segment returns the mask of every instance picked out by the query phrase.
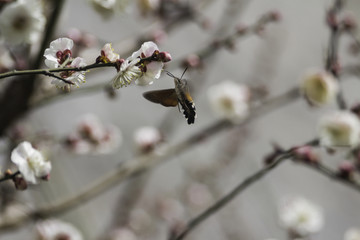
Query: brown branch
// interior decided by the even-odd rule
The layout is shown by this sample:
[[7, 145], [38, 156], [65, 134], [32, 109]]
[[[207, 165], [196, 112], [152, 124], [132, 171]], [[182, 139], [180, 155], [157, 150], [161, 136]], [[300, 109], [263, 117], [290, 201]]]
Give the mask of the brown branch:
[[[248, 177], [239, 184], [230, 192], [216, 202], [202, 213], [196, 217], [190, 220], [179, 235], [170, 237], [170, 240], [180, 240], [184, 239], [187, 235], [201, 223], [207, 219], [218, 211], [225, 206], [238, 195], [245, 190], [250, 186], [255, 183], [267, 174], [281, 163], [290, 158], [294, 157], [294, 148], [290, 148], [289, 150], [283, 151], [269, 164], [264, 167], [250, 176]], [[318, 140], [316, 139], [304, 144], [307, 145], [318, 145]]]
[[17, 172], [10, 174], [5, 174], [4, 177], [0, 178], [0, 182], [2, 182], [12, 179], [19, 174], [21, 173], [18, 171]]
[[[342, 9], [344, 0], [334, 0], [333, 6], [331, 8], [328, 12], [327, 15], [328, 24], [331, 32], [330, 33], [328, 50], [326, 62], [326, 70], [330, 72], [339, 80], [338, 54], [339, 43], [340, 37], [342, 33], [342, 29], [340, 27], [338, 20], [338, 16]], [[344, 97], [343, 92], [340, 87], [337, 97], [337, 104], [340, 109], [346, 109], [347, 105]]]
[[[3, 94], [0, 98], [0, 135], [3, 135], [5, 131], [11, 124], [25, 113], [29, 108], [28, 104], [31, 97], [35, 88], [36, 78], [27, 75], [25, 80], [24, 78], [14, 80], [8, 85]], [[59, 15], [63, 6], [64, 0], [54, 0], [53, 3], [53, 11], [52, 11], [49, 19], [38, 55], [34, 61], [32, 68], [36, 69], [40, 66], [43, 52], [50, 41], [53, 32]]]
[[[353, 181], [353, 180], [341, 177], [337, 171], [335, 171], [328, 167], [320, 163], [315, 164], [311, 164], [303, 162], [299, 162], [301, 163], [305, 166], [316, 171], [333, 180], [343, 184], [359, 192], [360, 192], [360, 183]], [[294, 161], [297, 163], [298, 163], [298, 161]]]

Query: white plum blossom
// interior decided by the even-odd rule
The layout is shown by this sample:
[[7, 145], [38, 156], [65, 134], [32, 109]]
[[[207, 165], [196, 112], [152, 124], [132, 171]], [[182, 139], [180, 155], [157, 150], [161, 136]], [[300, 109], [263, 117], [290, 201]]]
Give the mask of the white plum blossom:
[[158, 205], [158, 209], [160, 217], [161, 217], [166, 221], [171, 224], [175, 223], [183, 219], [185, 214], [185, 210], [184, 207], [181, 202], [174, 198], [164, 198], [159, 200]]
[[[64, 67], [77, 68], [86, 66], [85, 60], [80, 57], [72, 58], [72, 54], [71, 50], [74, 44], [72, 39], [67, 38], [60, 38], [55, 40], [50, 43], [50, 48], [47, 48], [44, 53], [45, 61], [46, 66], [50, 68], [62, 68]], [[85, 71], [64, 71], [57, 74], [58, 78], [54, 78], [51, 83], [57, 87], [65, 90], [69, 90], [73, 86], [79, 87], [80, 83], [85, 83]]]
[[40, 0], [18, 0], [13, 2], [6, 5], [2, 10], [0, 16], [0, 29], [1, 35], [5, 38], [6, 42], [11, 44], [30, 43], [35, 43], [39, 38], [43, 31], [45, 24], [46, 20], [43, 14], [43, 8]]
[[50, 48], [45, 49], [44, 56], [46, 58], [45, 63], [46, 66], [50, 68], [59, 68], [63, 62], [63, 55], [66, 54], [70, 54], [69, 58], [70, 56], [71, 58], [71, 50], [73, 47], [74, 43], [72, 39], [66, 38], [60, 38], [55, 40], [50, 43]]
[[115, 229], [115, 230], [111, 232], [109, 240], [136, 240], [138, 239], [134, 233], [131, 229], [126, 227], [121, 227], [123, 228]]
[[51, 169], [51, 163], [45, 160], [42, 154], [37, 150], [33, 148], [29, 142], [24, 141], [17, 146], [11, 153], [11, 161], [16, 164], [21, 174], [27, 182], [35, 184], [37, 183], [37, 178], [47, 178], [50, 173]]
[[139, 61], [139, 59], [135, 59], [133, 60], [125, 59], [127, 60], [123, 61], [120, 67], [120, 71], [117, 74], [112, 80], [112, 84], [113, 88], [118, 89], [122, 87], [127, 86], [133, 81], [139, 78], [142, 74], [142, 73], [141, 69], [137, 66], [136, 65]]
[[247, 87], [243, 85], [230, 81], [225, 81], [218, 84], [214, 85], [209, 88], [207, 93], [211, 106], [216, 114], [222, 117], [230, 120], [236, 123], [241, 122], [248, 114], [249, 109], [248, 102], [250, 93]]
[[157, 46], [154, 42], [149, 41], [142, 44], [139, 50], [135, 52], [129, 57], [126, 60], [122, 59], [119, 60], [120, 68], [116, 76], [112, 80], [112, 84], [113, 88], [117, 89], [126, 86], [130, 85], [134, 81], [138, 85], [143, 86], [152, 84], [154, 80], [159, 78], [160, 76], [165, 62], [171, 61], [171, 55], [166, 52], [159, 52], [159, 48]]
[[105, 19], [106, 19], [110, 18], [113, 14], [117, 12], [117, 11], [120, 12], [124, 11], [127, 7], [129, 2], [129, 0], [91, 0], [91, 3], [95, 10], [96, 11]]
[[72, 225], [68, 223], [58, 220], [54, 219], [51, 219], [47, 220], [41, 221], [36, 224], [36, 229], [39, 236], [41, 240], [54, 240], [58, 239], [77, 240], [83, 240], [82, 234]]
[[319, 106], [329, 103], [335, 99], [337, 94], [339, 90], [338, 82], [331, 73], [322, 70], [320, 71], [316, 71], [310, 72], [305, 75], [302, 80], [301, 86], [301, 90], [306, 99], [312, 104]]
[[108, 44], [105, 44], [101, 51], [101, 57], [103, 58], [103, 62], [107, 63], [108, 62], [115, 62], [120, 59], [120, 55], [114, 52], [114, 48], [113, 50], [111, 43], [106, 43]]
[[358, 118], [355, 114], [347, 111], [339, 111], [328, 114], [321, 118], [318, 125], [318, 129], [320, 141], [320, 145], [327, 147], [349, 147], [354, 148], [358, 146], [360, 142], [360, 122]]
[[134, 141], [136, 146], [139, 150], [141, 152], [146, 152], [152, 150], [155, 146], [157, 144], [161, 142], [163, 138], [161, 133], [160, 132], [157, 128], [148, 126], [144, 126], [136, 130], [134, 134]]
[[356, 228], [351, 228], [346, 231], [344, 236], [344, 240], [360, 240], [360, 229]]
[[305, 237], [311, 234], [319, 232], [322, 228], [324, 224], [324, 219], [322, 211], [318, 206], [301, 197], [295, 197], [293, 198], [285, 198], [281, 201], [279, 209], [279, 219], [280, 225], [288, 231], [300, 237]]
[[[164, 63], [160, 61], [151, 61], [150, 63], [146, 64], [146, 70], [147, 71], [143, 72], [142, 76], [135, 81], [136, 84], [141, 86], [153, 84], [154, 79], [159, 79], [164, 65]], [[139, 58], [137, 57], [144, 58], [151, 57], [155, 51], [159, 51], [159, 49], [157, 45], [153, 42], [152, 41], [148, 41], [148, 42], [143, 43], [140, 49], [132, 54], [131, 58]]]

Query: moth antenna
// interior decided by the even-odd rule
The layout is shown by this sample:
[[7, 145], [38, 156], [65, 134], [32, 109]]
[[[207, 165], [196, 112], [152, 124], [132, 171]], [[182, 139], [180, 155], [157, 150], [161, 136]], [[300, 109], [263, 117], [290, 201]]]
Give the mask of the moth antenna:
[[187, 70], [188, 68], [187, 66], [182, 74], [180, 79], [182, 79], [182, 78]]
[[173, 74], [165, 70], [164, 70], [167, 74], [169, 76], [173, 78], [176, 78]]

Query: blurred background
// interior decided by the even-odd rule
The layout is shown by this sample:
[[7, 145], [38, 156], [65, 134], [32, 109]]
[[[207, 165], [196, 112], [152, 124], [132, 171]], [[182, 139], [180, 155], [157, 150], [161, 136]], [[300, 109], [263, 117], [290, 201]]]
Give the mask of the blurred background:
[[[173, 59], [165, 68], [176, 76], [180, 76], [184, 70], [183, 60], [205, 48], [212, 42], [228, 36], [241, 26], [251, 26], [262, 16], [270, 11], [276, 11], [282, 17], [278, 21], [268, 24], [258, 33], [238, 37], [230, 48], [222, 48], [205, 59], [201, 67], [188, 69], [184, 77], [188, 80], [197, 111], [197, 118], [194, 125], [188, 125], [177, 108], [166, 108], [148, 101], [142, 97], [142, 92], [173, 87], [173, 80], [165, 74], [151, 85], [145, 87], [133, 85], [115, 91], [115, 97], [109, 97], [109, 90], [104, 90], [104, 86], [113, 78], [116, 72], [113, 68], [100, 68], [87, 73], [87, 82], [78, 89], [41, 102], [36, 99], [32, 109], [13, 126], [25, 132], [25, 138], [44, 142], [47, 154], [53, 165], [50, 181], [31, 187], [26, 191], [12, 193], [15, 202], [36, 208], [69, 197], [102, 176], [122, 162], [131, 160], [140, 153], [133, 136], [136, 130], [145, 126], [155, 127], [161, 130], [166, 144], [174, 144], [198, 132], [218, 120], [212, 111], [207, 94], [208, 87], [226, 80], [230, 80], [248, 85], [259, 102], [280, 94], [299, 85], [300, 78], [307, 70], [324, 68], [330, 32], [326, 22], [326, 13], [333, 1], [274, 0], [270, 1], [254, 0], [227, 0], [167, 1], [172, 2], [162, 18], [152, 10], [141, 13], [138, 3], [131, 1], [122, 12], [116, 12], [107, 18], [98, 13], [89, 0], [65, 1], [53, 39], [80, 33], [89, 41], [88, 46], [79, 48], [78, 56], [84, 57], [88, 64], [93, 63], [104, 43], [112, 42], [115, 52], [120, 53], [121, 58], [126, 58], [143, 43], [140, 39], [156, 39], [160, 50], [170, 52]], [[169, 229], [197, 215], [230, 190], [237, 184], [263, 166], [264, 156], [271, 152], [274, 141], [286, 149], [303, 143], [316, 137], [317, 120], [322, 114], [337, 108], [336, 103], [320, 108], [310, 107], [303, 98], [298, 99], [239, 128], [228, 129], [202, 142], [151, 170], [115, 186], [98, 196], [72, 210], [60, 214], [57, 218], [70, 223], [80, 230], [85, 239], [102, 239], [115, 229], [129, 229], [140, 239], [167, 239]], [[279, 200], [285, 196], [301, 196], [321, 206], [324, 216], [324, 228], [309, 239], [343, 239], [345, 231], [352, 227], [360, 228], [360, 193], [300, 165], [289, 161], [280, 166], [241, 194], [233, 201], [194, 230], [186, 239], [287, 239], [287, 232], [279, 226], [278, 213]], [[63, 141], [75, 131], [79, 123], [87, 114], [93, 114], [106, 126], [115, 125], [122, 134], [119, 146], [108, 153], [89, 152], [77, 153], [64, 147]], [[346, 100], [351, 106], [359, 101], [359, 78], [352, 72], [342, 77], [342, 85]], [[343, 66], [355, 66], [359, 64], [359, 56], [350, 49], [354, 39], [345, 35], [340, 41], [339, 58]], [[37, 239], [33, 221], [19, 228], [1, 232], [0, 239]], [[360, 2], [356, 0], [347, 0], [343, 11], [360, 20]], [[319, 151], [326, 165], [336, 167], [346, 156], [341, 152], [332, 156]], [[185, 17], [173, 24], [168, 24], [184, 11], [179, 6], [193, 6], [195, 18]], [[55, 90], [50, 78], [43, 77], [40, 95]], [[6, 166], [7, 157], [5, 153], [1, 166]], [[133, 239], [127, 236], [113, 239]]]

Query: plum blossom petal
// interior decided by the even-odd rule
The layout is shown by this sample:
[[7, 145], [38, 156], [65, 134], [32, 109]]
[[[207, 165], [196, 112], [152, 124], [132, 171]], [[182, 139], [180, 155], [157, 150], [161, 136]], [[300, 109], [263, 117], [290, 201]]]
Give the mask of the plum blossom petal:
[[248, 101], [250, 93], [247, 87], [243, 85], [230, 81], [225, 81], [218, 84], [211, 86], [208, 90], [208, 98], [210, 102], [211, 106], [216, 114], [221, 117], [228, 119], [236, 123], [242, 121], [248, 114]]
[[320, 145], [327, 147], [349, 147], [354, 148], [359, 146], [360, 140], [360, 122], [357, 116], [351, 112], [343, 111], [339, 111], [337, 112], [333, 112], [326, 115], [321, 118], [318, 125], [318, 129], [320, 140]]
[[45, 177], [50, 174], [51, 168], [51, 163], [45, 160], [43, 156], [38, 150], [34, 149], [30, 143], [25, 141], [21, 143], [12, 151], [11, 155], [11, 159], [14, 164], [16, 164], [20, 172], [26, 181], [35, 184], [37, 183], [37, 178], [41, 178]]

